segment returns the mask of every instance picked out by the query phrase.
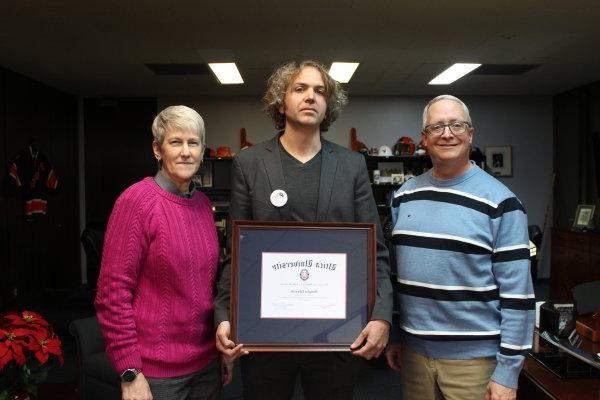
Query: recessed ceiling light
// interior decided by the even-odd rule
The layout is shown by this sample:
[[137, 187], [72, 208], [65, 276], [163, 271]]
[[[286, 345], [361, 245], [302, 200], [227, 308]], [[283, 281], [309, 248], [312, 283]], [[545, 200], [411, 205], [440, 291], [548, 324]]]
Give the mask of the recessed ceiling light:
[[244, 82], [238, 69], [235, 63], [209, 63], [208, 65], [215, 75], [220, 84], [226, 85], [227, 84], [243, 84]]
[[430, 85], [445, 85], [450, 84], [464, 76], [477, 68], [483, 64], [476, 63], [456, 63], [441, 73], [429, 82]]
[[329, 73], [332, 78], [341, 83], [348, 83], [352, 77], [359, 64], [360, 63], [344, 62], [333, 62], [330, 68]]

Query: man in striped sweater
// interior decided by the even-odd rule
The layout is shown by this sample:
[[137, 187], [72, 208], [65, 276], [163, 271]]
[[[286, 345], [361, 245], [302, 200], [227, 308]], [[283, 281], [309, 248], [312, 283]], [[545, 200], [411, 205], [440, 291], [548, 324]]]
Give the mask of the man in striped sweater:
[[400, 335], [402, 344], [392, 344], [386, 355], [389, 366], [402, 372], [404, 384], [404, 399], [515, 399], [518, 377], [525, 355], [531, 347], [534, 316], [534, 295], [529, 269], [529, 256], [526, 214], [520, 200], [502, 184], [468, 160], [474, 131], [467, 106], [455, 96], [443, 95], [432, 99], [424, 109], [422, 138], [433, 163], [432, 170], [410, 180], [395, 193], [392, 206], [393, 238], [397, 252], [398, 290], [400, 297]]

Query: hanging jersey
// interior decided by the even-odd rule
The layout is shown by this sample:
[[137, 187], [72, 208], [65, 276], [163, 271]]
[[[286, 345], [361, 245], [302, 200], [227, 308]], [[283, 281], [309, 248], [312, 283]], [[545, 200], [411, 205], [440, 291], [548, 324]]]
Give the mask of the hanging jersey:
[[32, 146], [28, 146], [17, 155], [9, 167], [9, 175], [13, 184], [20, 192], [24, 202], [24, 209], [25, 215], [28, 220], [34, 220], [39, 215], [45, 215], [47, 207], [47, 196], [49, 191], [57, 188], [58, 182], [56, 175], [52, 166], [45, 155]]

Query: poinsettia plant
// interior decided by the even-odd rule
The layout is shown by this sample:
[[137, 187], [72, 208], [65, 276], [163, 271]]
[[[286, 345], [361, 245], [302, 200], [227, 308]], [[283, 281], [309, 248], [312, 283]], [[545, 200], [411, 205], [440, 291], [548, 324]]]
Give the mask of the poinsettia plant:
[[48, 369], [57, 364], [63, 365], [63, 359], [60, 339], [56, 335], [48, 322], [35, 312], [27, 311], [11, 311], [0, 314], [0, 400], [12, 399], [21, 394], [28, 394], [35, 399], [37, 395], [37, 385], [45, 380]]

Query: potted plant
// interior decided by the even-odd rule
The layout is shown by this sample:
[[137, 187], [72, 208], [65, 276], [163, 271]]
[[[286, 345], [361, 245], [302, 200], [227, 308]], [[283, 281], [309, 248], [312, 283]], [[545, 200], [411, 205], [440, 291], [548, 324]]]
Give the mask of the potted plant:
[[63, 361], [61, 343], [49, 323], [36, 313], [29, 311], [18, 312], [11, 311], [0, 314], [0, 400], [14, 400], [35, 399], [37, 395], [37, 385], [46, 379], [48, 369], [59, 363], [62, 367]]

